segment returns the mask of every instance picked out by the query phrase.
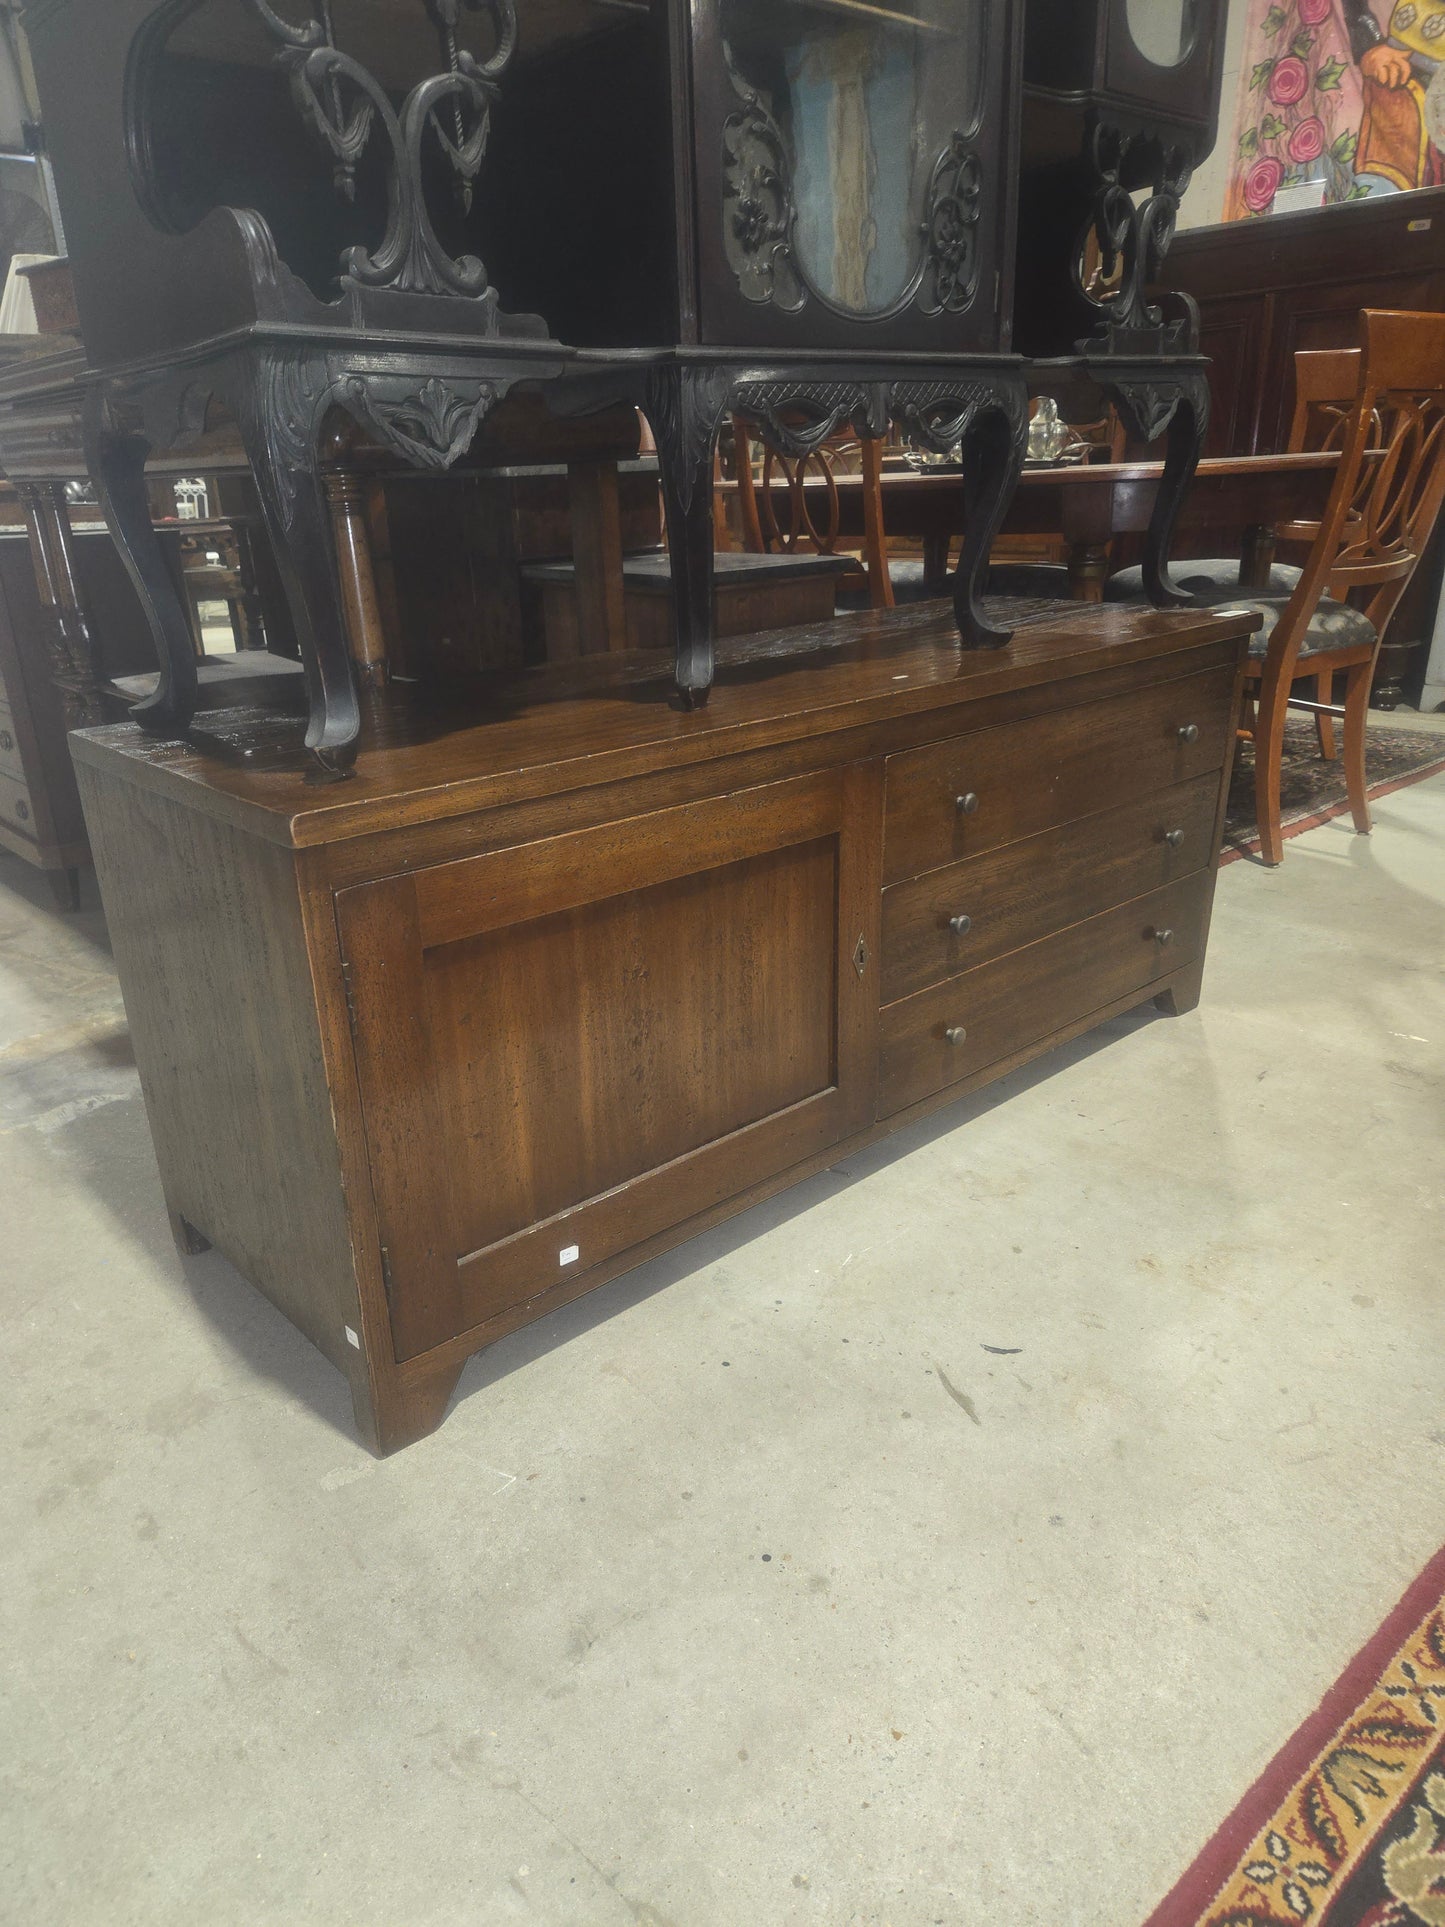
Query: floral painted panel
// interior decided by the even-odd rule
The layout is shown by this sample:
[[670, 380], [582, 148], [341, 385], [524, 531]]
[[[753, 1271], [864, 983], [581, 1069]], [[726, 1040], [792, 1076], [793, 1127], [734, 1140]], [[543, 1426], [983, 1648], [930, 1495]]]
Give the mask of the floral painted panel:
[[1236, 130], [1237, 154], [1226, 219], [1445, 184], [1445, 0], [1248, 0], [1250, 10]]

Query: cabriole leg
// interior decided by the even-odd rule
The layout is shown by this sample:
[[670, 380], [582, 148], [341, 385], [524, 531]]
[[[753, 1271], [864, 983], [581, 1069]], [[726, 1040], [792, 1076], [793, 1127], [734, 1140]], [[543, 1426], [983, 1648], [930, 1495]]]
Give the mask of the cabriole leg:
[[155, 533], [145, 481], [145, 466], [152, 449], [149, 438], [139, 430], [120, 429], [112, 422], [103, 393], [92, 389], [85, 406], [85, 456], [106, 524], [140, 601], [156, 645], [160, 676], [153, 694], [131, 708], [132, 718], [155, 732], [183, 731], [191, 721], [197, 702], [198, 682], [194, 640], [190, 620]]
[[1169, 576], [1169, 560], [1178, 518], [1202, 456], [1209, 419], [1209, 392], [1204, 378], [1188, 385], [1168, 426], [1164, 469], [1144, 545], [1143, 578], [1146, 592], [1156, 608], [1187, 604], [1191, 598], [1175, 587]]
[[1025, 455], [1024, 433], [999, 406], [991, 406], [979, 414], [965, 431], [961, 445], [967, 515], [954, 582], [954, 605], [964, 647], [1003, 646], [1011, 640], [1011, 631], [996, 628], [984, 615], [979, 599], [991, 552], [1018, 483]]
[[681, 699], [690, 707], [705, 703], [713, 681], [715, 656], [713, 479], [716, 445], [727, 398], [727, 379], [713, 371], [668, 368], [655, 371], [650, 379], [646, 409], [657, 447], [669, 546], [674, 598], [676, 683]]
[[264, 518], [301, 651], [308, 692], [309, 716], [305, 742], [322, 780], [339, 780], [352, 772], [362, 722], [357, 684], [343, 623], [329, 509], [322, 482], [318, 441], [328, 376], [324, 364], [279, 355], [241, 363], [231, 371], [231, 399], [252, 468]]

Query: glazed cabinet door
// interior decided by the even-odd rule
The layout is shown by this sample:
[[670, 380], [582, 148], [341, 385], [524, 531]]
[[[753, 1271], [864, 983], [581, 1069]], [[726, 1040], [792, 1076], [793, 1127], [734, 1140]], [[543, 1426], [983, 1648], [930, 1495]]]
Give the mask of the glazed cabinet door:
[[701, 338], [708, 343], [808, 350], [998, 352], [1012, 266], [1016, 157], [1015, 10], [997, 0], [901, 0], [887, 7], [853, 0], [692, 0], [692, 88]]
[[882, 770], [869, 764], [756, 788], [348, 889], [336, 901], [397, 1358], [406, 1360], [558, 1287], [567, 1288], [632, 1249], [869, 1125], [875, 1108], [882, 813]]

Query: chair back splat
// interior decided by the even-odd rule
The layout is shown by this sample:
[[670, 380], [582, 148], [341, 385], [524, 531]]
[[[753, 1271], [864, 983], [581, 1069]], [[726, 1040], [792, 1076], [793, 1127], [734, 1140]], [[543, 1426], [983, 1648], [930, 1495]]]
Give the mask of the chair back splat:
[[[866, 590], [871, 607], [881, 609], [895, 606], [883, 527], [882, 488], [882, 443], [872, 438], [837, 438], [791, 451], [777, 446], [765, 433], [736, 416], [733, 425], [742, 534], [746, 548], [755, 553], [811, 553], [836, 556], [849, 546], [841, 538], [841, 509], [837, 484], [838, 463], [847, 451], [858, 448], [863, 482], [864, 508], [863, 552], [857, 568], [841, 579], [844, 588]], [[754, 436], [762, 450], [761, 475], [754, 477], [752, 455]]]
[[[1280, 531], [1288, 539], [1313, 538], [1301, 579], [1272, 639], [1271, 656], [1293, 654], [1322, 595], [1360, 606], [1381, 640], [1428, 541], [1445, 497], [1445, 315], [1366, 310], [1361, 317], [1363, 351], [1332, 351], [1298, 356], [1295, 431], [1310, 417], [1325, 437], [1316, 446], [1340, 446], [1341, 462], [1319, 527], [1297, 523]], [[1339, 391], [1352, 372], [1356, 380], [1348, 406]]]

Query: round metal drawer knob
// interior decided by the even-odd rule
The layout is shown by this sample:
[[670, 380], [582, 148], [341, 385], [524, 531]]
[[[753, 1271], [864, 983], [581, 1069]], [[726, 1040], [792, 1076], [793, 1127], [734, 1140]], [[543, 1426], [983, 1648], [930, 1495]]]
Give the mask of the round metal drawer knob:
[[972, 930], [972, 918], [967, 915], [959, 915], [950, 918], [948, 924], [950, 931], [957, 936], [965, 936]]
[[946, 1029], [944, 1033], [946, 1043], [952, 1046], [959, 1046], [965, 1042], [968, 1034], [966, 1028], [961, 1026], [954, 1026]]
[[1157, 945], [1162, 948], [1167, 947], [1172, 944], [1174, 937], [1172, 929], [1164, 928], [1154, 930], [1154, 939]]
[[1164, 841], [1169, 848], [1177, 850], [1183, 845], [1185, 838], [1184, 832], [1179, 829], [1174, 829], [1165, 832]]
[[1185, 744], [1194, 744], [1200, 739], [1200, 730], [1198, 725], [1191, 723], [1181, 727], [1178, 732], [1179, 740]]
[[976, 813], [979, 807], [979, 796], [975, 793], [969, 792], [956, 797], [956, 810], [961, 815], [970, 816]]

